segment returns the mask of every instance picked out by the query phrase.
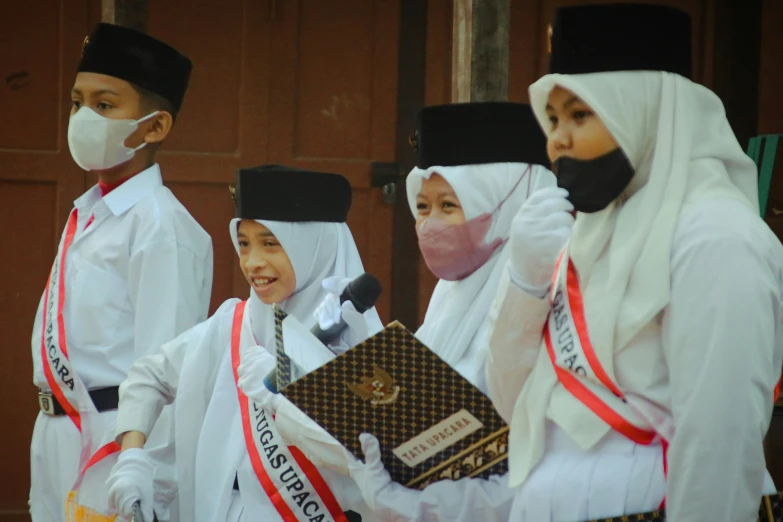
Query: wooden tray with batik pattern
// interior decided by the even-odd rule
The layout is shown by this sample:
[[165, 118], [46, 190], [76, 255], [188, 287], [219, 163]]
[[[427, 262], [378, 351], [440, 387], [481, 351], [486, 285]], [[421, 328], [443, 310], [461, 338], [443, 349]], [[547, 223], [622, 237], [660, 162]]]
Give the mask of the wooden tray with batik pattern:
[[[395, 481], [412, 488], [421, 489], [434, 482], [446, 479], [456, 480], [463, 477], [487, 477], [494, 474], [502, 475], [507, 472], [508, 427], [497, 413], [489, 399], [422, 343], [402, 324], [393, 322], [380, 332], [319, 368], [280, 389], [281, 393], [346, 447], [359, 459], [363, 459], [358, 438], [363, 431], [374, 434], [380, 440], [383, 463]], [[285, 353], [282, 324], [286, 313], [278, 309], [276, 316], [278, 339], [278, 358]], [[282, 368], [278, 367], [278, 385]], [[290, 364], [283, 358], [282, 365]]]

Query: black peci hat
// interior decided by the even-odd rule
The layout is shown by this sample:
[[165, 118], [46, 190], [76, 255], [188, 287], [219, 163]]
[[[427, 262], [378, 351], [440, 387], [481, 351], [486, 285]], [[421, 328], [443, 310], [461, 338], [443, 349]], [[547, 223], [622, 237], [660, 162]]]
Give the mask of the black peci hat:
[[89, 72], [103, 74], [121, 79], [157, 94], [170, 102], [176, 110], [180, 109], [189, 81], [192, 65], [188, 58], [163, 42], [143, 33], [125, 27], [104, 23], [99, 23], [85, 42], [77, 72]]
[[580, 74], [602, 72], [648, 70], [675, 73], [690, 79], [692, 75], [691, 18], [686, 12], [659, 4], [616, 4], [582, 5], [557, 8], [550, 36], [551, 52], [549, 74]]
[[237, 218], [291, 222], [345, 222], [352, 201], [352, 190], [349, 181], [342, 175], [304, 170], [280, 165], [262, 165], [238, 170], [233, 194]]
[[549, 166], [546, 150], [546, 138], [534, 116], [529, 105], [504, 102], [481, 102], [431, 106], [423, 108], [418, 114], [416, 131], [411, 138], [411, 143], [417, 151], [419, 156], [418, 167], [424, 169], [434, 166], [450, 166], [507, 162], [536, 164]]

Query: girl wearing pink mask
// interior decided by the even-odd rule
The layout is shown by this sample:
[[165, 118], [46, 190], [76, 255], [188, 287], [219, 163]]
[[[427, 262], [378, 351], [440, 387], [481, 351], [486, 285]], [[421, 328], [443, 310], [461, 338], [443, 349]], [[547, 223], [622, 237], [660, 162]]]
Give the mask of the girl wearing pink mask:
[[416, 334], [419, 339], [481, 390], [485, 392], [484, 369], [487, 341], [484, 324], [502, 271], [508, 256], [506, 245], [512, 219], [529, 195], [539, 189], [556, 185], [554, 175], [549, 171], [544, 137], [528, 105], [509, 103], [472, 103], [426, 107], [420, 113], [416, 138], [419, 162], [406, 179], [408, 201], [415, 219], [420, 249], [427, 266], [440, 280], [435, 288], [422, 325]]
[[[416, 334], [419, 339], [486, 394], [484, 369], [488, 346], [487, 325], [490, 307], [508, 257], [507, 242], [512, 219], [529, 195], [542, 188], [555, 186], [556, 180], [547, 167], [545, 139], [528, 105], [510, 103], [473, 103], [427, 107], [418, 115], [418, 129], [411, 141], [419, 155], [419, 162], [407, 178], [408, 201], [415, 218], [421, 252], [428, 267], [440, 280], [435, 288], [423, 324]], [[505, 476], [486, 480], [469, 478], [454, 482], [441, 481], [421, 491], [408, 489], [392, 481], [380, 461], [378, 440], [366, 434], [361, 437], [366, 464], [352, 460], [351, 473], [367, 502], [382, 520], [433, 521], [507, 521], [514, 492], [508, 488]]]

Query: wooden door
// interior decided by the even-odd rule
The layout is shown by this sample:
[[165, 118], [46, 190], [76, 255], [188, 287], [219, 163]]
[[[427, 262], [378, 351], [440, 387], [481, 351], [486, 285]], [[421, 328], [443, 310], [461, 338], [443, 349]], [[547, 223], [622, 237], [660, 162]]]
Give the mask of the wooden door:
[[[354, 202], [348, 220], [367, 270], [377, 276], [387, 290], [391, 287], [392, 208], [381, 202], [380, 190], [370, 187], [370, 170], [372, 162], [394, 161], [398, 0], [311, 0], [307, 1], [251, 0], [240, 2], [169, 0], [149, 3], [149, 33], [162, 38], [190, 56], [195, 64], [191, 86], [174, 135], [161, 158], [166, 182], [211, 235], [216, 249], [212, 309], [228, 297], [248, 295], [227, 231], [227, 222], [233, 215], [227, 187], [238, 167], [276, 163], [345, 174], [354, 188]], [[389, 319], [389, 292], [383, 292], [378, 308], [384, 319]]]
[[3, 123], [0, 127], [0, 209], [2, 268], [0, 272], [0, 329], [3, 333], [3, 363], [0, 367], [0, 378], [4, 391], [4, 425], [0, 455], [4, 468], [10, 472], [0, 483], [0, 522], [29, 520], [27, 502], [29, 490], [29, 448], [37, 407], [36, 391], [32, 384], [30, 339], [35, 312], [56, 250], [60, 235], [73, 201], [84, 189], [84, 175], [71, 159], [67, 145], [66, 134], [70, 102], [70, 91], [83, 40], [89, 26], [90, 9], [87, 0], [43, 0], [35, 2], [4, 2], [0, 19], [0, 114]]
[[270, 72], [269, 76], [266, 161], [343, 174], [349, 179], [354, 191], [353, 203], [348, 222], [364, 262], [365, 269], [379, 278], [384, 289], [377, 307], [384, 322], [390, 320], [392, 220], [393, 208], [382, 202], [380, 190], [371, 188], [371, 165], [375, 162], [393, 162], [395, 153], [397, 64], [399, 0], [293, 0], [276, 2], [270, 12], [269, 39]]
[[228, 188], [235, 180], [237, 168], [260, 164], [265, 161], [267, 91], [265, 87], [268, 76], [268, 35], [267, 1], [252, 0], [224, 2], [220, 0], [167, 0], [163, 2], [148, 2], [148, 33], [169, 43], [190, 57], [194, 65], [188, 92], [172, 135], [159, 156], [165, 183], [212, 237], [214, 253], [214, 277], [210, 313], [229, 297], [248, 297], [248, 286], [239, 269], [236, 255], [228, 234], [228, 224], [233, 215], [233, 205]]

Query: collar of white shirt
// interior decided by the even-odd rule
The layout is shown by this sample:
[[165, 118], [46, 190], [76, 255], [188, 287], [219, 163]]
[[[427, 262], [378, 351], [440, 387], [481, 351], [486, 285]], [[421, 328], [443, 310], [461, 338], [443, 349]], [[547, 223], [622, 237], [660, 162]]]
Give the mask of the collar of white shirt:
[[[101, 199], [115, 217], [121, 215], [149, 194], [162, 185], [162, 178], [159, 165], [157, 163], [129, 179]], [[74, 201], [75, 208], [79, 209], [91, 206], [95, 199], [100, 200], [100, 188], [96, 185]]]

